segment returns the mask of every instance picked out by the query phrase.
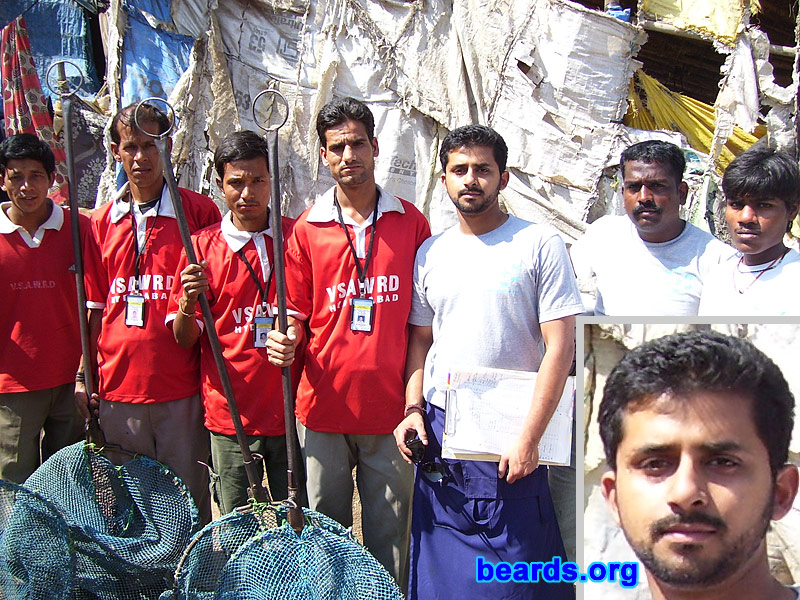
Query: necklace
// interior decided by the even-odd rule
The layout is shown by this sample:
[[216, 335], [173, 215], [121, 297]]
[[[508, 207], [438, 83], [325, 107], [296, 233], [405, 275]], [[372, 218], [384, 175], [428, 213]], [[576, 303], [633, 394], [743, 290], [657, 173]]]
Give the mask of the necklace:
[[789, 248], [785, 248], [782, 253], [771, 262], [763, 269], [761, 269], [749, 284], [745, 287], [741, 289], [736, 285], [736, 272], [742, 273], [741, 268], [744, 256], [740, 257], [737, 267], [733, 274], [733, 283], [734, 287], [738, 292], [739, 294], [743, 294], [753, 286], [764, 273], [774, 268], [778, 262], [780, 262], [784, 256], [789, 252]]

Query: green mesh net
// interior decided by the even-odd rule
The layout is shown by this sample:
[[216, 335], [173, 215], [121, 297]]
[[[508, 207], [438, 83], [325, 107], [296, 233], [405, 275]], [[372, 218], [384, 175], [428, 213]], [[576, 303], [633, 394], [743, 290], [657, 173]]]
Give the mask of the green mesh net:
[[[64, 597], [101, 600], [156, 599], [170, 585], [179, 560], [198, 527], [198, 513], [184, 484], [165, 466], [147, 457], [138, 456], [118, 467], [89, 445], [79, 443], [60, 450], [49, 459], [25, 482], [28, 494], [18, 492], [2, 531], [4, 559], [0, 566], [3, 597], [32, 599]], [[47, 576], [71, 582], [72, 594], [64, 596], [42, 596], [26, 591], [48, 586]], [[37, 568], [16, 566], [14, 557], [22, 555], [31, 543], [29, 535], [42, 540], [35, 560]], [[59, 547], [66, 544], [74, 558], [74, 567], [69, 571], [62, 550], [52, 551], [50, 539]], [[28, 498], [44, 499], [51, 511], [47, 514]], [[5, 586], [6, 579], [10, 581], [9, 587], [17, 596], [8, 596]], [[66, 536], [58, 537], [61, 533], [66, 523]]]
[[192, 541], [176, 573], [174, 589], [163, 594], [161, 600], [198, 600], [202, 599], [251, 600], [268, 598], [272, 600], [307, 599], [313, 600], [400, 599], [402, 595], [394, 580], [378, 561], [355, 539], [350, 531], [331, 519], [317, 512], [305, 509], [305, 527], [299, 535], [287, 524], [285, 509], [258, 504], [252, 512], [233, 512], [208, 525]]
[[10, 600], [21, 600], [31, 598], [46, 600], [66, 600], [73, 597], [73, 586], [75, 567], [75, 555], [72, 547], [67, 523], [53, 505], [45, 499], [21, 486], [0, 480], [0, 597]]

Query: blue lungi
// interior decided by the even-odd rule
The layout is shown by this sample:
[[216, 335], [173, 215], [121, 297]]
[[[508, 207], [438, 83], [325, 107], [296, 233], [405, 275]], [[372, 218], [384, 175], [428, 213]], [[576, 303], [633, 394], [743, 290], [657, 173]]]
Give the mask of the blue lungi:
[[564, 550], [548, 485], [546, 467], [539, 467], [532, 474], [511, 484], [497, 477], [497, 463], [492, 462], [444, 460], [440, 458], [445, 411], [429, 404], [427, 411], [428, 444], [423, 463], [435, 460], [446, 467], [444, 478], [437, 482], [430, 480], [419, 467], [416, 471], [413, 505], [408, 600], [458, 599], [527, 600], [570, 600], [575, 597], [573, 584], [569, 583], [476, 581], [476, 560], [480, 556], [490, 563], [547, 562], [556, 556], [564, 557]]

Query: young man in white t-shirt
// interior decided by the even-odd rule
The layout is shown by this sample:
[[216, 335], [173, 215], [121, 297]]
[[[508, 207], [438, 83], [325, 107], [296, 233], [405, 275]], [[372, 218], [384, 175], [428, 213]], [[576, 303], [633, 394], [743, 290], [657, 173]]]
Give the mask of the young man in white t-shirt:
[[784, 237], [797, 214], [800, 201], [800, 171], [796, 162], [788, 154], [769, 148], [750, 149], [734, 160], [727, 169], [723, 177], [722, 185], [726, 200], [726, 218], [732, 241], [739, 252], [712, 272], [708, 286], [704, 287], [699, 311], [700, 315], [800, 315], [800, 304], [797, 300], [800, 289], [800, 253], [785, 246]]

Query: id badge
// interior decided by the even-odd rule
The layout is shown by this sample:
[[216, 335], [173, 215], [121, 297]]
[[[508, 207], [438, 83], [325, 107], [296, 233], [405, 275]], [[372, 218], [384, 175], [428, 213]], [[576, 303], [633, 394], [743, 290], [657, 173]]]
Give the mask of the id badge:
[[351, 322], [350, 327], [352, 331], [368, 332], [372, 332], [374, 313], [374, 300], [367, 298], [353, 298], [351, 301]]
[[258, 317], [254, 317], [254, 347], [263, 348], [267, 346], [268, 333], [274, 328], [274, 318], [264, 316]]
[[137, 294], [129, 294], [125, 297], [126, 303], [126, 307], [125, 324], [130, 327], [144, 327], [144, 313], [145, 301], [144, 296]]

